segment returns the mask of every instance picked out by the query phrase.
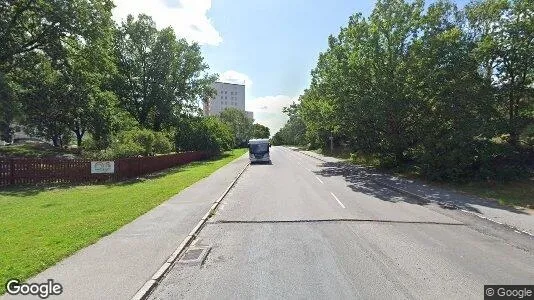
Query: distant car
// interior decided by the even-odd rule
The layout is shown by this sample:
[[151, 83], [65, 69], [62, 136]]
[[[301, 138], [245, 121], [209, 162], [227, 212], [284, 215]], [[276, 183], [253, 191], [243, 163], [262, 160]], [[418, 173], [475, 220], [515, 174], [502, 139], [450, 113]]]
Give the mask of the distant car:
[[271, 146], [270, 143], [269, 139], [251, 139], [249, 142], [249, 158], [251, 162], [251, 163], [260, 162], [271, 162], [269, 151]]

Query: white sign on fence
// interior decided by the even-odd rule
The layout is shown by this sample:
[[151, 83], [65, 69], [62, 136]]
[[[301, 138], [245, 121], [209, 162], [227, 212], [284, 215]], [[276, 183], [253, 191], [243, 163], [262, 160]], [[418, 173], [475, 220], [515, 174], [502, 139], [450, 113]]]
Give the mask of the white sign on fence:
[[103, 174], [114, 173], [114, 161], [92, 161], [91, 164], [91, 173], [94, 174]]

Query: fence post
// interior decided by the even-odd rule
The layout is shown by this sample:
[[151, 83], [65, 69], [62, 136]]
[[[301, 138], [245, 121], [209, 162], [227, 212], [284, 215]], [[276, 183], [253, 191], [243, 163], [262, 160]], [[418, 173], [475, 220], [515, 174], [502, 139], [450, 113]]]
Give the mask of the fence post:
[[8, 161], [10, 161], [10, 172], [9, 183], [10, 185], [14, 185], [15, 183], [15, 163], [13, 158], [12, 158]]

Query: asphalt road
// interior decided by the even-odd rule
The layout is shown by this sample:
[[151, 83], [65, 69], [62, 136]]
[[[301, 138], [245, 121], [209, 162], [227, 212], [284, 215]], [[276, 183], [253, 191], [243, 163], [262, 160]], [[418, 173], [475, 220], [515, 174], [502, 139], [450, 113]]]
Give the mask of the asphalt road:
[[273, 147], [271, 151], [273, 165], [251, 165], [223, 201], [222, 206], [202, 231], [192, 247], [207, 245], [212, 247], [202, 265], [176, 264], [150, 295], [150, 299], [284, 299], [288, 298], [341, 299], [355, 298], [376, 299], [406, 298], [411, 299], [482, 299], [484, 284], [534, 284], [534, 239], [503, 228], [495, 228], [456, 211], [451, 211], [430, 205], [422, 205], [395, 192], [376, 186], [350, 183], [334, 168], [327, 167], [317, 160], [286, 148]]

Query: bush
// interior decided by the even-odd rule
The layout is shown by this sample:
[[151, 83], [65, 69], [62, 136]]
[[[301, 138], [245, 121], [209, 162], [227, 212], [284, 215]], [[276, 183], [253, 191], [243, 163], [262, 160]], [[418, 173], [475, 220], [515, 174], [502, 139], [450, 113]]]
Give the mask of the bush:
[[436, 145], [431, 149], [429, 149], [417, 159], [421, 166], [422, 173], [427, 179], [434, 180], [461, 182], [474, 179], [504, 181], [523, 178], [528, 174], [528, 170], [526, 166], [527, 156], [505, 143], [500, 144], [484, 140], [476, 140], [469, 143], [445, 144]]
[[183, 151], [205, 150], [219, 152], [232, 149], [234, 142], [234, 136], [229, 127], [217, 118], [213, 117], [195, 117], [182, 120], [175, 135], [175, 141], [176, 149]]
[[479, 146], [478, 153], [479, 153], [474, 164], [475, 169], [478, 179], [488, 180], [489, 179], [501, 181], [506, 181], [525, 178], [529, 173], [527, 162], [528, 162], [528, 153], [524, 153], [516, 148], [506, 143], [500, 143], [484, 142]]
[[[103, 159], [111, 159], [141, 156], [149, 156], [157, 154], [164, 154], [172, 152], [172, 144], [167, 135], [162, 132], [156, 132], [145, 129], [136, 129], [121, 132], [114, 138], [110, 147], [105, 150], [93, 154], [94, 158]], [[91, 139], [86, 140], [90, 146], [91, 143]]]
[[379, 167], [381, 162], [380, 162], [379, 158], [375, 155], [370, 155], [366, 154], [361, 151], [356, 151], [358, 152], [352, 153], [350, 155], [350, 161], [355, 164], [360, 165], [374, 167]]
[[145, 156], [153, 155], [154, 153], [153, 148], [155, 139], [154, 132], [145, 129], [143, 130], [138, 130], [127, 132], [130, 134], [129, 138], [130, 138], [139, 145], [141, 146], [142, 150], [142, 154]]
[[170, 139], [166, 133], [160, 132], [155, 132], [154, 134], [154, 138], [153, 151], [158, 154], [163, 154], [171, 152], [173, 150], [173, 146]]
[[208, 142], [208, 150], [211, 150], [219, 152], [224, 151], [231, 150], [233, 145], [234, 139], [233, 134], [230, 128], [224, 123], [217, 118], [211, 117], [202, 119], [207, 129], [206, 133]]
[[109, 152], [109, 153], [108, 157], [115, 158], [121, 158], [141, 156], [144, 152], [144, 150], [142, 146], [137, 143], [133, 141], [127, 141], [129, 142], [119, 143], [114, 143], [111, 148], [110, 148], [105, 152]]

